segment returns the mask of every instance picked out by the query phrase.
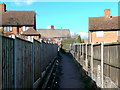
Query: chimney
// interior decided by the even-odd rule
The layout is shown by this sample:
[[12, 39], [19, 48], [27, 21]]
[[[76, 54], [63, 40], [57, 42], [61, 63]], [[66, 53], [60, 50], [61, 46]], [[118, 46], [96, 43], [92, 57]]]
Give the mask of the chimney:
[[4, 3], [0, 3], [0, 12], [6, 12], [6, 4]]
[[51, 29], [54, 29], [54, 25], [51, 25]]
[[104, 12], [104, 17], [106, 18], [110, 18], [110, 9], [105, 9]]

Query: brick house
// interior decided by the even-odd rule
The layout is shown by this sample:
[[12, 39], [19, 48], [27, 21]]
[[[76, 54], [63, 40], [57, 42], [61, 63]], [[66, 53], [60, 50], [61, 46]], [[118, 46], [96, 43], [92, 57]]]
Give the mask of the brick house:
[[120, 29], [119, 25], [120, 27], [120, 22], [117, 20], [119, 20], [118, 17], [120, 16], [110, 16], [110, 9], [105, 9], [104, 12], [104, 16], [102, 17], [89, 17], [89, 43], [95, 43], [106, 42], [104, 43], [118, 42], [120, 39]]
[[21, 35], [21, 34], [30, 28], [34, 29], [36, 32], [36, 15], [35, 11], [10, 11], [6, 10], [6, 4], [2, 3], [0, 3], [0, 16], [2, 16], [0, 21], [0, 33], [1, 31], [4, 35], [9, 36], [16, 35], [14, 36], [25, 37]]
[[33, 41], [33, 37], [35, 39], [39, 39], [41, 36], [36, 30], [32, 28], [27, 28], [29, 29], [25, 31], [21, 34], [23, 38], [24, 38], [30, 41]]
[[52, 24], [50, 29], [37, 29], [37, 30], [40, 34], [42, 39], [44, 40], [48, 40], [54, 42], [59, 44], [57, 45], [60, 45], [62, 40], [66, 39], [70, 37], [70, 30], [68, 29], [55, 29], [53, 25]]

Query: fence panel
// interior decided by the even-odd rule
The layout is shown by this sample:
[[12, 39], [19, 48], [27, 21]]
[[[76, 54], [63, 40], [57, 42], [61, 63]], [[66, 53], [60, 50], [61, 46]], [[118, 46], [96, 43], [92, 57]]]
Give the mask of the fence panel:
[[119, 71], [118, 78], [118, 85], [120, 88], [120, 54], [119, 56], [120, 52], [120, 45], [118, 45], [118, 62], [119, 66], [118, 64], [119, 68], [119, 70], [118, 73]]
[[[106, 88], [110, 87], [110, 88], [114, 87], [114, 88], [118, 86], [120, 87], [120, 54], [119, 56], [120, 50], [120, 44], [105, 44], [103, 47], [103, 57], [102, 57], [101, 58], [101, 53], [102, 47], [101, 49], [101, 44], [95, 44], [93, 48], [93, 69], [94, 67], [93, 72], [94, 74], [93, 79], [97, 81], [98, 82], [97, 85], [101, 86], [101, 77], [102, 79], [101, 75], [102, 77], [101, 70], [102, 72], [101, 68], [102, 70], [101, 65], [101, 59], [103, 58], [103, 67], [104, 80], [107, 80], [104, 83], [107, 85], [105, 86], [104, 84], [104, 87], [108, 87]], [[81, 49], [79, 49], [81, 50], [77, 49], [77, 53], [80, 52], [80, 56], [80, 61], [77, 63], [80, 63], [83, 67], [85, 66], [83, 61], [86, 59], [87, 56], [88, 61], [87, 60], [88, 68], [88, 72], [91, 71], [90, 64], [91, 66], [91, 44], [88, 44], [87, 47], [87, 55], [85, 58], [84, 55], [86, 55], [85, 51], [86, 51], [85, 45], [82, 44], [80, 45]], [[74, 49], [73, 48], [72, 53], [75, 53], [76, 54], [76, 49]], [[80, 46], [78, 45], [72, 45], [72, 47], [77, 47], [77, 48]], [[74, 57], [77, 59], [79, 59], [79, 58], [76, 58], [76, 55]], [[92, 75], [92, 72], [91, 73]]]
[[14, 57], [14, 40], [11, 38], [7, 38], [9, 37], [2, 36], [2, 88], [13, 88], [14, 86], [14, 77], [13, 79], [14, 69], [13, 70], [14, 65], [13, 67], [14, 60], [13, 55]]
[[[115, 47], [116, 48], [115, 46], [109, 46], [109, 55], [110, 65], [114, 65], [116, 61], [116, 55], [117, 55], [116, 51]], [[116, 74], [116, 69], [115, 68], [110, 66], [110, 77], [114, 82], [116, 77], [114, 77]]]
[[104, 64], [105, 62], [104, 67], [104, 74], [105, 76], [110, 77], [110, 66], [107, 64], [110, 64], [109, 59], [109, 46], [104, 46], [104, 57], [103, 55], [104, 59]]
[[39, 41], [35, 40], [34, 41], [34, 82], [41, 77], [41, 43]]
[[[118, 54], [119, 56], [118, 51], [118, 46], [117, 45], [108, 46], [111, 48], [109, 48], [109, 52], [110, 56], [109, 54], [110, 64], [110, 77], [112, 80], [112, 81], [116, 82], [114, 83], [118, 85], [118, 81], [119, 75], [118, 77], [119, 73], [119, 69], [115, 67], [119, 67], [119, 63]], [[115, 78], [115, 76], [116, 76], [116, 77]]]
[[15, 55], [16, 53], [15, 58], [16, 56], [15, 61], [15, 87], [20, 88], [32, 88], [33, 81], [32, 74], [33, 76], [32, 61], [32, 45], [34, 45], [30, 42], [19, 38], [16, 38], [15, 43], [15, 52], [16, 50]]
[[49, 63], [54, 60], [54, 59], [57, 55], [58, 49], [58, 45], [56, 44], [50, 44], [42, 42], [42, 43], [36, 40], [35, 39], [33, 43], [23, 39], [16, 37], [15, 39], [4, 36], [0, 36], [0, 89], [9, 88], [32, 88], [34, 85], [34, 81], [41, 77], [41, 72], [44, 71]]

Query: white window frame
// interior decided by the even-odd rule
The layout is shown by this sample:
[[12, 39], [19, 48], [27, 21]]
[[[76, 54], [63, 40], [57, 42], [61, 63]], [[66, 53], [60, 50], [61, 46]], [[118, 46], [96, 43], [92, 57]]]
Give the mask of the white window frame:
[[118, 32], [118, 36], [120, 36], [120, 31], [116, 31]]
[[12, 31], [14, 29], [10, 26], [5, 26], [4, 29], [4, 31]]
[[23, 31], [26, 31], [26, 27], [24, 25], [22, 28]]
[[22, 29], [24, 31], [25, 31], [30, 27], [23, 26]]
[[96, 37], [104, 37], [104, 31], [96, 31]]

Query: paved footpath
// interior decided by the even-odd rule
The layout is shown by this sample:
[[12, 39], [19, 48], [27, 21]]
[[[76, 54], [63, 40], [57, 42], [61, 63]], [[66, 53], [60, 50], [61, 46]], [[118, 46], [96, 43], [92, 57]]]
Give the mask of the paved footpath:
[[77, 69], [77, 67], [72, 57], [67, 54], [64, 54], [60, 53], [61, 57], [61, 60], [59, 66], [59, 77], [58, 75], [59, 79], [59, 83], [58, 81], [59, 87], [60, 88], [84, 88], [84, 85], [81, 80], [81, 75], [79, 69]]

